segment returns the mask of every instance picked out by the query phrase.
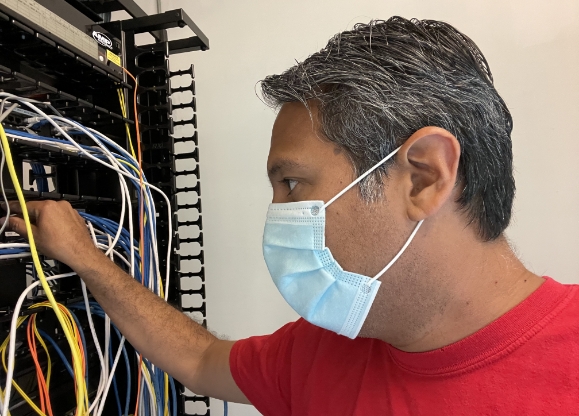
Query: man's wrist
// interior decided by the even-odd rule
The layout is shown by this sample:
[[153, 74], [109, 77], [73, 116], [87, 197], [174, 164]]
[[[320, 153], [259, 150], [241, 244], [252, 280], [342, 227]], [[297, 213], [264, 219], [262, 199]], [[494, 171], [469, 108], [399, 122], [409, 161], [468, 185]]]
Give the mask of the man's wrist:
[[88, 277], [102, 270], [111, 261], [104, 254], [102, 251], [95, 247], [91, 247], [91, 249], [87, 250], [73, 262], [67, 265], [72, 268], [76, 273], [82, 277], [86, 276]]

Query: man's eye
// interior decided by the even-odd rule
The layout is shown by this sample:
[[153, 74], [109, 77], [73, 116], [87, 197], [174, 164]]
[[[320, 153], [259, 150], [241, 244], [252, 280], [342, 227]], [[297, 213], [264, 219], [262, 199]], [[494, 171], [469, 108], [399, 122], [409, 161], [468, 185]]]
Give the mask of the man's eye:
[[293, 190], [298, 183], [298, 181], [296, 180], [288, 179], [287, 181], [290, 191], [294, 191]]
[[298, 183], [298, 181], [297, 180], [289, 179], [284, 179], [280, 182], [282, 182], [289, 188], [290, 192], [290, 194]]

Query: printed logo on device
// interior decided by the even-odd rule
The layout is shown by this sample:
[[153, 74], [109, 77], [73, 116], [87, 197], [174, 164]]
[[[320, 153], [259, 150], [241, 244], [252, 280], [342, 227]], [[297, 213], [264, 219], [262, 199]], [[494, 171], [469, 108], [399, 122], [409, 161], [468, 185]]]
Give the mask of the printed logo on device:
[[113, 44], [112, 40], [106, 35], [100, 32], [94, 31], [92, 33], [92, 37], [101, 45], [106, 48], [112, 50]]

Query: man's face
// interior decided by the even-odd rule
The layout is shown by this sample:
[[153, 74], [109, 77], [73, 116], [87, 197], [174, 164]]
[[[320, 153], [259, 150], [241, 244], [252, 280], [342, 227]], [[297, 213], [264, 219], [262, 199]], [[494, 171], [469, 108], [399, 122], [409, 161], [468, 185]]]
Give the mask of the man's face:
[[[345, 152], [339, 147], [321, 136], [317, 129], [317, 111], [315, 104], [311, 106], [312, 117], [302, 103], [290, 103], [284, 105], [280, 111], [273, 128], [270, 152], [267, 165], [269, 177], [273, 188], [273, 203], [279, 203], [312, 200], [328, 201], [355, 179], [353, 167]], [[374, 275], [383, 268], [394, 255], [396, 250], [403, 242], [397, 235], [394, 218], [388, 205], [383, 201], [369, 204], [361, 199], [358, 187], [354, 187], [328, 207], [326, 214], [326, 244], [338, 262], [345, 270], [370, 276]]]

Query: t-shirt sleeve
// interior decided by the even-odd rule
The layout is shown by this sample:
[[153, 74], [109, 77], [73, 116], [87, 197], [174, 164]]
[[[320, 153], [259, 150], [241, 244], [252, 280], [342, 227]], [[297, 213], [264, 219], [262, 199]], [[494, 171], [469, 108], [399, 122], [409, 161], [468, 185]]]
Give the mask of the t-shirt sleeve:
[[287, 324], [271, 335], [250, 337], [236, 342], [231, 351], [229, 359], [231, 372], [236, 384], [254, 406], [265, 416], [273, 415], [278, 416], [291, 415], [290, 399], [291, 393], [291, 358], [294, 339], [293, 330], [296, 322]]

